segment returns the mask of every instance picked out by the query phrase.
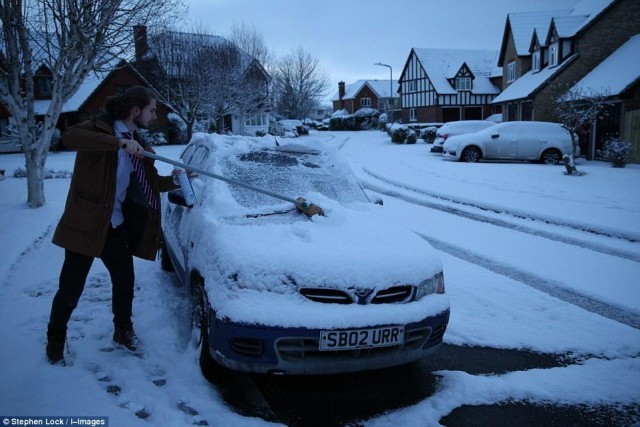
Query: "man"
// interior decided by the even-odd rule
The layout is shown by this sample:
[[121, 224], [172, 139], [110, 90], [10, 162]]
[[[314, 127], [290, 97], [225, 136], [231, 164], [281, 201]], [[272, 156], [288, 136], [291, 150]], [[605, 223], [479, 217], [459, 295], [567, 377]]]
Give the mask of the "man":
[[112, 284], [112, 306], [114, 327], [113, 342], [135, 352], [139, 344], [131, 319], [134, 290], [133, 255], [148, 260], [154, 260], [161, 241], [160, 205], [159, 192], [177, 188], [172, 176], [160, 177], [151, 159], [142, 157], [144, 150], [153, 152], [136, 133], [138, 128], [146, 129], [151, 121], [156, 120], [156, 100], [152, 91], [142, 87], [132, 87], [121, 95], [108, 98], [105, 104], [106, 114], [86, 121], [69, 128], [62, 137], [62, 144], [77, 151], [75, 165], [65, 208], [53, 238], [53, 243], [65, 248], [65, 257], [59, 280], [59, 288], [53, 300], [47, 335], [46, 355], [51, 364], [64, 363], [64, 349], [68, 321], [80, 298], [94, 258], [100, 258], [109, 272]]

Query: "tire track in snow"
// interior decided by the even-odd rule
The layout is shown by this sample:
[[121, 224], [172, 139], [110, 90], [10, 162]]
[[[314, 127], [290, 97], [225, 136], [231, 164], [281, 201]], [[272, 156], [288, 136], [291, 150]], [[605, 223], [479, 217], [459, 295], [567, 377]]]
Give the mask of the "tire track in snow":
[[[365, 169], [366, 173], [390, 186], [420, 194], [431, 198], [443, 200], [443, 202], [427, 200], [401, 193], [370, 182], [361, 181], [365, 188], [415, 205], [423, 206], [468, 219], [489, 224], [508, 229], [587, 249], [596, 252], [640, 263], [640, 254], [619, 249], [552, 232], [512, 223], [507, 221], [476, 213], [469, 212], [452, 205], [459, 204], [483, 210], [490, 210], [498, 213], [510, 215], [515, 218], [530, 219], [562, 227], [567, 227], [587, 233], [597, 233], [591, 230], [583, 228], [576, 224], [553, 222], [546, 219], [516, 215], [507, 211], [502, 212], [466, 202], [458, 201], [454, 199], [445, 199], [439, 196], [423, 191], [399, 185], [376, 175]], [[627, 240], [633, 242], [634, 240], [617, 236], [609, 235], [609, 237]]]
[[588, 311], [640, 330], [640, 316], [622, 309], [590, 298], [563, 288], [562, 283], [545, 279], [529, 272], [500, 263], [476, 253], [431, 237], [414, 230], [417, 234], [428, 242], [435, 248], [450, 255], [509, 278], [552, 296], [570, 304], [575, 305]]

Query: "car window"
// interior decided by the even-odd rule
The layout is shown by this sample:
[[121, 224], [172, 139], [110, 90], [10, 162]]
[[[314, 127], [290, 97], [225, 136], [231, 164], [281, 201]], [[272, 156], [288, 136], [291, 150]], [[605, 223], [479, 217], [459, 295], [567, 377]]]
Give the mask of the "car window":
[[[222, 174], [230, 178], [244, 182], [250, 185], [288, 197], [294, 198], [303, 196], [308, 193], [317, 192], [342, 203], [359, 202], [369, 201], [357, 180], [348, 167], [329, 162], [320, 152], [299, 152], [268, 150], [253, 151], [224, 159], [220, 164]], [[230, 191], [238, 203], [249, 208], [280, 204], [282, 202], [272, 197], [237, 186], [230, 186]]]

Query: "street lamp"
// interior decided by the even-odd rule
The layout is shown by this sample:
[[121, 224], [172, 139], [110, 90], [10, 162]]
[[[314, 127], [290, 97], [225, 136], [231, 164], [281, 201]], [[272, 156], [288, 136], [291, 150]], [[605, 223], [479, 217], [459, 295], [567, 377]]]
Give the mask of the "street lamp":
[[389, 107], [390, 113], [389, 122], [393, 124], [393, 115], [394, 111], [393, 104], [393, 84], [392, 71], [392, 67], [389, 65], [379, 62], [373, 64], [375, 65], [387, 67], [390, 69], [390, 92]]

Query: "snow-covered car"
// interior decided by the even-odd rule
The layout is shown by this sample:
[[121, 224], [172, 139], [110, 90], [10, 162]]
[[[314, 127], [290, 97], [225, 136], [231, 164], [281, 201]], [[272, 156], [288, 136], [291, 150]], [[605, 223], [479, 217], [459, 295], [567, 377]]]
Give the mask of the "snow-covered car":
[[186, 207], [179, 189], [166, 194], [162, 212], [164, 239], [161, 259], [163, 268], [175, 270], [182, 283], [190, 289], [195, 337], [201, 342], [201, 361], [217, 363], [234, 370], [278, 374], [324, 374], [363, 371], [405, 364], [425, 357], [440, 345], [449, 319], [449, 299], [445, 292], [442, 264], [437, 253], [422, 237], [384, 217], [379, 206], [370, 201], [346, 161], [336, 148], [316, 140], [300, 143], [281, 141], [277, 147], [272, 137], [259, 138], [196, 134], [181, 156], [182, 161], [201, 170], [288, 197], [302, 197], [322, 208], [325, 215], [309, 217], [297, 211], [291, 203], [201, 174], [192, 182], [199, 201], [191, 208]]
[[443, 156], [466, 162], [477, 162], [482, 159], [539, 161], [549, 164], [558, 164], [562, 159], [563, 155], [572, 153], [572, 143], [570, 134], [561, 124], [549, 122], [519, 121], [496, 124], [486, 129], [474, 133], [455, 136], [448, 138], [443, 145]]
[[0, 153], [18, 153], [23, 151], [22, 146], [16, 139], [10, 138], [0, 138]]
[[476, 132], [487, 128], [496, 124], [493, 122], [481, 120], [464, 120], [462, 121], [454, 121], [446, 123], [436, 131], [436, 137], [430, 150], [431, 152], [438, 153], [442, 153], [444, 143], [449, 137]]
[[289, 119], [284, 119], [277, 122], [277, 127], [281, 136], [292, 137], [296, 137], [302, 135], [309, 135], [309, 127], [303, 124], [301, 120]]

